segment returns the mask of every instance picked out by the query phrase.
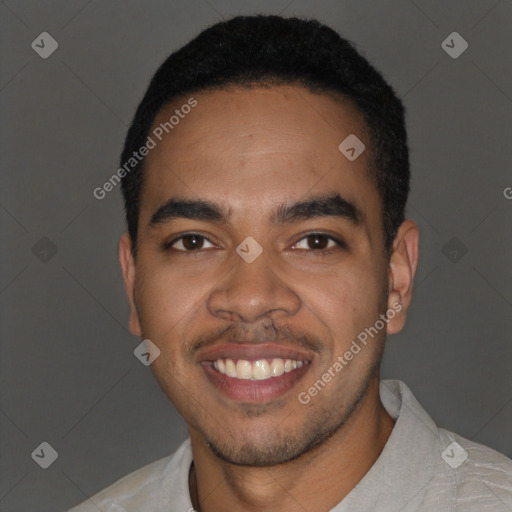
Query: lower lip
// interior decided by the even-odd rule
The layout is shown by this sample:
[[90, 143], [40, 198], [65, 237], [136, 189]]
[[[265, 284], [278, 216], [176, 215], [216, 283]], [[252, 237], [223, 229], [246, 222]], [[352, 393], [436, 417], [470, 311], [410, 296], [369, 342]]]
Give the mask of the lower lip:
[[210, 381], [221, 393], [230, 398], [239, 402], [261, 404], [278, 398], [282, 396], [286, 393], [302, 378], [309, 368], [311, 364], [305, 364], [300, 368], [285, 373], [278, 377], [273, 377], [263, 380], [254, 380], [233, 378], [221, 373], [214, 368], [212, 362], [202, 362], [202, 367]]

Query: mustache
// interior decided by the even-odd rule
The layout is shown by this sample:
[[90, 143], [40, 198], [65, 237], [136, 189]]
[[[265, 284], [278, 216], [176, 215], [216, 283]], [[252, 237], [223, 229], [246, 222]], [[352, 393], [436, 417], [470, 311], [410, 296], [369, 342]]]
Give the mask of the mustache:
[[316, 336], [284, 326], [277, 327], [273, 321], [257, 324], [256, 326], [248, 326], [244, 324], [231, 324], [228, 326], [209, 333], [196, 339], [190, 346], [188, 350], [188, 356], [192, 357], [197, 351], [215, 344], [219, 344], [255, 343], [259, 344], [266, 343], [274, 343], [278, 345], [298, 347], [302, 347], [309, 352], [319, 353], [321, 349], [325, 344], [321, 339]]

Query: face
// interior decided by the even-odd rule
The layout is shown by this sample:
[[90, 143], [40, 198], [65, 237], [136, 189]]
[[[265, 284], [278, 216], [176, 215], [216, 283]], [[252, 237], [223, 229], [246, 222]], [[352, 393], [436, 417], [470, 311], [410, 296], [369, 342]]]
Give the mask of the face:
[[[269, 88], [231, 89], [193, 94], [198, 103], [146, 156], [144, 185], [141, 195], [137, 260], [132, 260], [126, 234], [121, 243], [121, 260], [132, 311], [130, 325], [133, 333], [153, 342], [161, 351], [151, 367], [163, 391], [185, 419], [194, 438], [201, 439], [221, 458], [238, 464], [269, 465], [292, 460], [327, 438], [347, 419], [378, 369], [386, 333], [400, 330], [399, 316], [389, 320], [355, 355], [340, 368], [334, 364], [353, 346], [353, 341], [390, 309], [390, 263], [384, 256], [380, 198], [367, 170], [370, 143], [361, 117], [352, 107], [325, 94], [314, 94], [298, 86], [282, 86]], [[355, 134], [368, 148], [352, 162], [337, 147], [349, 134]], [[185, 100], [161, 111], [153, 126], [163, 124]]]

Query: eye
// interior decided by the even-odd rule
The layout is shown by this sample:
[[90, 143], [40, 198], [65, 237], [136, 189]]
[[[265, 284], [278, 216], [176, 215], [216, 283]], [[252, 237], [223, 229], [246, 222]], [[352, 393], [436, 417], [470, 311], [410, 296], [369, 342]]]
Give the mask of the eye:
[[[329, 235], [322, 233], [309, 233], [295, 244], [294, 249], [296, 248], [315, 251], [332, 252], [329, 250], [338, 247], [345, 247], [345, 244], [341, 241]], [[299, 247], [299, 244], [303, 244], [303, 247]]]
[[211, 244], [212, 248], [214, 245], [206, 237], [197, 233], [187, 233], [175, 238], [164, 245], [167, 250], [171, 248], [179, 251], [188, 252], [193, 252], [197, 250], [204, 249], [204, 242]]

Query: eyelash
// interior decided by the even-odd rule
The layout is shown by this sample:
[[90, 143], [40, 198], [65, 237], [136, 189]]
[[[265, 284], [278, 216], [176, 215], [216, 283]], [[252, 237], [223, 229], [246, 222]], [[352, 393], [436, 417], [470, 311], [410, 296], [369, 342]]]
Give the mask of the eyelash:
[[[334, 237], [326, 233], [313, 231], [302, 236], [294, 245], [295, 245], [311, 236], [317, 235], [326, 237], [336, 243], [338, 247], [332, 247], [328, 249], [297, 249], [303, 251], [305, 250], [319, 256], [325, 256], [331, 254], [333, 251], [347, 248], [346, 244], [341, 240]], [[163, 244], [163, 249], [166, 251], [172, 251], [186, 253], [198, 253], [202, 249], [194, 250], [175, 249], [171, 246], [178, 241], [190, 236], [195, 236], [206, 240], [211, 243], [214, 243], [206, 236], [199, 232], [188, 232], [174, 238], [170, 241]]]

